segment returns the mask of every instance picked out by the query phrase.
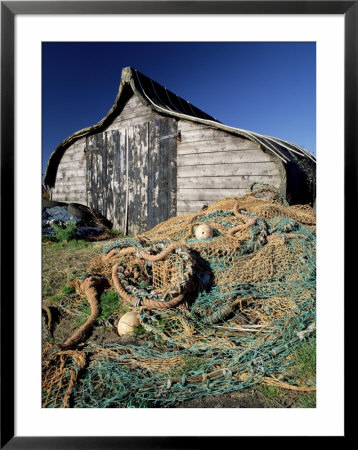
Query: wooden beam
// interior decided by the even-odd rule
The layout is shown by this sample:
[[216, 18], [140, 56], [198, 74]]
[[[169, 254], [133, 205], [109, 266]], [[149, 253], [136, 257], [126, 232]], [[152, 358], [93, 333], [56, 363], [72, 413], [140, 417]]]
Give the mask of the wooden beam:
[[259, 163], [219, 164], [211, 164], [178, 166], [178, 177], [182, 178], [193, 177], [202, 177], [207, 176], [214, 177], [221, 176], [219, 177], [232, 176], [279, 176], [279, 171], [274, 162], [261, 162]]
[[206, 188], [205, 190], [201, 189], [183, 188], [179, 188], [177, 192], [177, 197], [178, 201], [183, 201], [187, 200], [192, 201], [194, 200], [204, 202], [211, 202], [227, 197], [243, 195], [247, 192], [245, 188], [229, 189], [220, 189]]
[[263, 176], [254, 175], [250, 176], [246, 176], [232, 176], [216, 177], [208, 176], [204, 177], [188, 178], [190, 177], [180, 178], [178, 176], [177, 183], [178, 188], [188, 188], [205, 189], [209, 188], [230, 189], [236, 188], [243, 189], [247, 189], [252, 183], [257, 182], [263, 182], [271, 184], [278, 188], [281, 184], [281, 178], [278, 176], [271, 176], [267, 175]]

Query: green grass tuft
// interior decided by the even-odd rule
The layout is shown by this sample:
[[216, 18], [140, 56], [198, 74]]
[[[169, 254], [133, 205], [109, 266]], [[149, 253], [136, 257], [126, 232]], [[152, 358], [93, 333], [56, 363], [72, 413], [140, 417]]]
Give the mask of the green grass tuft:
[[185, 374], [194, 370], [200, 370], [200, 369], [202, 365], [202, 359], [197, 357], [183, 356], [182, 358], [183, 364], [182, 369], [182, 373]]
[[182, 364], [177, 365], [173, 367], [167, 372], [166, 376], [171, 377], [181, 377], [190, 373], [196, 373], [210, 371], [210, 369], [206, 361], [199, 357], [189, 356], [181, 356]]
[[279, 400], [284, 398], [286, 394], [285, 390], [282, 388], [276, 386], [268, 385], [263, 385], [263, 384], [258, 386], [258, 390], [266, 397], [270, 399], [274, 399]]
[[74, 239], [76, 238], [76, 234], [77, 224], [74, 222], [69, 222], [65, 228], [63, 228], [57, 224], [53, 223], [51, 225], [55, 233], [55, 238], [56, 238], [58, 242], [75, 240]]
[[293, 353], [295, 369], [298, 378], [311, 379], [316, 377], [316, 337], [312, 337], [304, 342], [295, 349]]
[[299, 403], [298, 407], [305, 408], [316, 408], [316, 393], [308, 393], [304, 395], [303, 395], [299, 402]]
[[133, 330], [133, 334], [135, 337], [145, 334], [146, 331], [144, 327], [140, 325], [139, 327], [135, 327]]
[[108, 291], [101, 294], [100, 300], [101, 314], [99, 318], [100, 319], [108, 319], [113, 316], [116, 311], [118, 310], [119, 304], [119, 298], [118, 294], [114, 291]]
[[75, 293], [75, 289], [74, 287], [65, 285], [62, 289], [62, 293], [65, 295], [69, 295]]
[[93, 244], [91, 243], [86, 241], [80, 240], [70, 240], [72, 241], [64, 242], [54, 242], [53, 244], [46, 246], [46, 251], [49, 252], [56, 252], [63, 249], [75, 250], [79, 250], [84, 249]]
[[113, 229], [112, 230], [111, 228], [110, 233], [113, 237], [123, 237], [125, 236], [122, 231]]
[[[106, 291], [108, 292], [103, 292], [100, 298], [100, 314], [97, 319], [97, 323], [103, 321], [107, 321], [112, 318], [116, 315], [121, 315], [128, 311], [123, 304], [118, 294], [114, 291]], [[82, 324], [86, 322], [91, 312], [90, 306], [86, 300], [84, 300], [79, 307], [77, 311], [81, 314], [75, 319], [78, 324]]]
[[60, 294], [56, 294], [58, 295], [54, 295], [49, 298], [49, 302], [50, 301], [53, 303], [59, 303], [62, 299], [63, 296]]

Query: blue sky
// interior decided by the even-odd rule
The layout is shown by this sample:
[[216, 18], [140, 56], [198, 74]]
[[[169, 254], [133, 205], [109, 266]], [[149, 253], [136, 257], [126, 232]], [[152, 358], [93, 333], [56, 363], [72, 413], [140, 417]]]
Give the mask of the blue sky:
[[61, 141], [76, 131], [96, 123], [105, 116], [113, 104], [117, 93], [123, 67], [130, 65], [225, 124], [280, 138], [298, 144], [315, 155], [316, 148], [316, 43], [275, 43], [261, 42], [243, 43], [239, 42], [223, 43], [146, 42], [142, 43], [97, 42], [43, 42], [42, 47], [42, 141], [43, 173], [51, 153]]

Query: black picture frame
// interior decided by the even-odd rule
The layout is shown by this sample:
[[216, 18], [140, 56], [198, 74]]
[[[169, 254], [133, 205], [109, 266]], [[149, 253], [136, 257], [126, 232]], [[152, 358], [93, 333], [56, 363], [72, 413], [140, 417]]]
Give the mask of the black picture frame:
[[[357, 245], [354, 241], [348, 239], [349, 234], [348, 225], [353, 221], [351, 205], [357, 205], [357, 191], [358, 133], [357, 129], [358, 119], [358, 1], [235, 1], [197, 1], [28, 1], [1, 1], [1, 176], [1, 222], [1, 303], [0, 307], [1, 317], [1, 410], [0, 429], [1, 433], [0, 448], [11, 449], [115, 449], [137, 449], [141, 448], [152, 449], [166, 448], [181, 449], [195, 449], [207, 447], [211, 445], [223, 445], [226, 437], [36, 437], [20, 437], [14, 435], [15, 412], [14, 403], [14, 227], [14, 95], [14, 17], [19, 14], [265, 14], [333, 14], [344, 15], [345, 23], [345, 167], [344, 177], [345, 195], [345, 271], [344, 284], [346, 297], [353, 279], [355, 266], [347, 262], [355, 252]], [[344, 437], [348, 437], [347, 428]]]

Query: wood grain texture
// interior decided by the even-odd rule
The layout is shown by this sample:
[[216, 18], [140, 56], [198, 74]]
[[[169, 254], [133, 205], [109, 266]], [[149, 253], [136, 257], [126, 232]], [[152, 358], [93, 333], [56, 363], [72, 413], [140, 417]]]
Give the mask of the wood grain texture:
[[269, 162], [273, 160], [269, 156], [259, 149], [243, 149], [239, 147], [235, 148], [231, 145], [228, 147], [222, 147], [214, 142], [211, 144], [200, 145], [194, 146], [188, 146], [186, 149], [187, 153], [182, 153], [182, 146], [178, 150], [178, 166], [182, 166], [204, 164], [208, 161], [212, 164], [223, 163], [227, 164], [244, 163]]
[[138, 123], [138, 117], [133, 120], [117, 121], [117, 129], [113, 129], [113, 124], [105, 132], [94, 135], [87, 139], [87, 184], [88, 204], [98, 210], [113, 222], [114, 227], [130, 234], [137, 234], [146, 230], [176, 214], [176, 138], [166, 138], [177, 132], [177, 122], [173, 119], [160, 116], [154, 112], [140, 117], [146, 122]]
[[255, 150], [259, 153], [263, 153], [261, 149], [255, 144], [249, 141], [240, 142], [240, 138], [235, 137], [229, 136], [219, 138], [217, 139], [203, 138], [203, 140], [198, 142], [190, 142], [192, 141], [180, 142], [178, 149], [178, 155], [194, 154], [218, 152], [222, 152], [242, 150]]
[[177, 188], [177, 197], [178, 201], [189, 200], [199, 200], [205, 203], [211, 203], [222, 198], [227, 197], [242, 195], [246, 193], [246, 188], [221, 189], [219, 188], [193, 189], [191, 188]]
[[[127, 231], [131, 234], [140, 233], [179, 213], [194, 211], [221, 198], [244, 194], [253, 182], [271, 183], [283, 193], [286, 181], [284, 168], [278, 159], [262, 150], [259, 146], [248, 140], [208, 126], [162, 116], [143, 104], [133, 95], [123, 110], [105, 130], [78, 141], [67, 150], [60, 164], [53, 199], [82, 202], [98, 210], [113, 222], [114, 228]], [[180, 139], [176, 138], [180, 130]]]
[[[233, 140], [243, 139], [242, 138], [217, 129], [207, 127], [200, 129], [195, 129], [183, 131], [180, 127], [178, 128], [181, 132], [181, 143], [193, 143], [205, 141], [221, 140], [229, 142]], [[253, 146], [256, 144], [252, 144], [251, 141], [247, 141], [247, 145]], [[241, 143], [244, 144], [244, 142]]]
[[197, 165], [178, 166], [178, 178], [191, 178], [201, 176], [219, 177], [232, 176], [272, 176], [279, 175], [279, 171], [274, 162], [244, 163], [236, 163], [209, 164], [207, 160], [207, 164]]
[[280, 161], [273, 156], [265, 152], [257, 145], [246, 139], [232, 135], [220, 130], [216, 130], [210, 127], [185, 121], [179, 121], [178, 128], [181, 132], [181, 142], [178, 143], [177, 170], [177, 213], [195, 212], [201, 209], [204, 204], [210, 204], [221, 198], [244, 194], [253, 182], [260, 182], [271, 184], [282, 191], [285, 180], [285, 174]]
[[52, 200], [57, 201], [77, 202], [79, 203], [86, 204], [86, 188], [85, 184], [86, 178], [86, 160], [84, 151], [86, 143], [85, 139], [81, 139], [72, 146], [65, 153], [59, 164], [57, 171], [56, 185], [52, 190]]
[[228, 189], [247, 189], [252, 183], [257, 182], [265, 182], [273, 185], [277, 187], [281, 182], [281, 178], [278, 176], [249, 176], [243, 175], [245, 176], [232, 176], [214, 177], [208, 176], [192, 178], [177, 178], [177, 184], [178, 188], [182, 188], [205, 189], [209, 188]]

